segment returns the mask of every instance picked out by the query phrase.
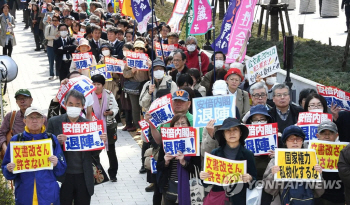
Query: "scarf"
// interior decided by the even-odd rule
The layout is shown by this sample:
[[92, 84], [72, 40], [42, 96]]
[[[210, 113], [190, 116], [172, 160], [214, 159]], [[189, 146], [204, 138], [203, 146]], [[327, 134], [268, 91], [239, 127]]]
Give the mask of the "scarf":
[[[100, 105], [99, 101], [98, 96], [95, 92], [92, 92], [92, 95], [94, 102], [92, 106], [93, 106], [93, 109], [94, 113], [98, 120], [103, 120], [103, 124], [104, 132], [105, 134], [107, 131], [107, 127], [106, 116], [103, 115], [103, 114], [108, 108], [108, 97], [109, 97], [105, 89], [103, 89], [102, 94], [102, 101], [101, 105]], [[100, 106], [102, 105], [102, 107]]]
[[[191, 205], [190, 191], [189, 178], [190, 180], [189, 172], [184, 168], [182, 166], [178, 160], [177, 172], [178, 174], [178, 204], [185, 205]], [[190, 157], [185, 157], [185, 160], [188, 161], [190, 160]]]

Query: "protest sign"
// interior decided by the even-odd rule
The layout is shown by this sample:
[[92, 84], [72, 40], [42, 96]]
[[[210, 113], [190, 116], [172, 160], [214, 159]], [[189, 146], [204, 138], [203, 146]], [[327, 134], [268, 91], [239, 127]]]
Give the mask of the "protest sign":
[[312, 149], [283, 149], [277, 148], [275, 151], [275, 165], [280, 167], [280, 171], [276, 173], [274, 177], [275, 181], [316, 181], [320, 182], [321, 178], [320, 174], [313, 167], [318, 164], [317, 161], [316, 151]]
[[156, 165], [157, 167], [157, 162], [153, 157], [152, 155], [150, 158], [151, 168], [151, 172], [152, 174], [156, 174], [157, 173], [157, 169]]
[[310, 140], [317, 139], [316, 132], [317, 134], [317, 128], [320, 123], [326, 121], [332, 121], [332, 114], [315, 112], [300, 112], [299, 115], [297, 125], [298, 126], [302, 129], [306, 136], [304, 141], [308, 141]]
[[248, 60], [246, 64], [247, 66], [247, 71], [249, 83], [250, 85], [256, 82], [256, 79], [257, 75], [260, 75], [260, 78], [264, 78], [271, 75], [275, 73], [280, 69], [280, 65], [276, 46], [274, 46], [261, 52], [259, 54], [255, 55]]
[[107, 72], [106, 65], [104, 64], [99, 64], [101, 65], [91, 66], [89, 67], [90, 71], [89, 73], [90, 77], [90, 78], [95, 75], [100, 74], [104, 76], [106, 80], [107, 81], [111, 81], [113, 80], [112, 76], [110, 72]]
[[314, 149], [316, 152], [319, 163], [322, 168], [323, 171], [328, 172], [338, 172], [338, 164], [340, 151], [344, 148], [350, 143], [348, 142], [335, 142], [316, 140], [312, 140], [314, 141], [310, 141], [308, 149]]
[[88, 52], [84, 53], [72, 53], [73, 62], [75, 63], [76, 67], [76, 69], [88, 69], [92, 64], [92, 54], [91, 52]]
[[200, 146], [199, 137], [199, 133], [195, 128], [191, 127], [172, 127], [168, 128], [162, 127], [161, 130], [162, 140], [165, 153], [171, 153], [171, 155], [175, 155], [179, 151], [180, 151], [186, 156], [200, 156], [200, 151], [199, 144]]
[[111, 57], [105, 57], [105, 61], [106, 69], [107, 72], [123, 74], [123, 72], [125, 64], [123, 60], [118, 59]]
[[150, 120], [151, 124], [155, 127], [157, 127], [161, 125], [161, 124], [165, 124], [171, 121], [174, 116], [174, 113], [172, 107], [172, 96], [173, 95], [169, 94], [167, 95], [166, 95], [153, 101], [150, 107], [149, 112], [152, 117]]
[[270, 123], [272, 124], [267, 124], [245, 125], [248, 127], [249, 131], [249, 135], [245, 141], [245, 148], [253, 152], [255, 156], [265, 155], [269, 154], [268, 150], [276, 150], [274, 149], [278, 147], [278, 142], [277, 138], [278, 134], [278, 127], [277, 123]]
[[332, 104], [337, 105], [341, 110], [345, 110], [350, 111], [350, 93], [344, 91], [336, 87], [332, 86], [327, 86], [317, 85], [317, 90], [320, 95], [321, 95], [326, 99], [328, 108], [329, 106], [330, 108]]
[[[77, 42], [79, 46], [79, 42], [81, 38], [84, 38], [84, 33], [78, 32], [78, 34], [73, 34], [73, 39], [74, 37], [77, 41]], [[92, 56], [91, 54], [91, 58], [92, 60]]]
[[167, 24], [170, 26], [172, 32], [180, 33], [180, 27], [179, 29], [180, 23], [180, 22], [184, 14], [185, 14], [190, 2], [190, 0], [177, 0], [175, 6], [174, 6], [172, 14]]
[[135, 67], [140, 70], [148, 71], [149, 69], [148, 65], [147, 64], [148, 59], [149, 59], [147, 54], [145, 53], [140, 53], [127, 51], [126, 54], [126, 56], [127, 66], [131, 68], [134, 67]]
[[207, 123], [212, 119], [216, 119], [214, 126], [221, 125], [226, 118], [231, 117], [236, 118], [236, 109], [235, 107], [236, 103], [236, 99], [234, 95], [227, 95], [225, 96], [202, 97], [200, 98], [193, 98], [193, 127], [199, 128], [202, 127], [206, 127]]
[[147, 32], [147, 24], [152, 15], [150, 6], [149, 1], [131, 0], [131, 4], [134, 16], [138, 23], [138, 32], [142, 33]]
[[42, 8], [41, 13], [44, 14], [47, 12], [47, 4], [48, 3], [44, 2], [41, 7]]
[[15, 163], [15, 167], [12, 174], [15, 174], [25, 172], [35, 171], [42, 170], [53, 170], [53, 164], [47, 159], [53, 155], [52, 144], [52, 139], [42, 139], [44, 140], [26, 141], [11, 141], [10, 145], [11, 155], [11, 163]]
[[189, 27], [189, 34], [192, 35], [202, 35], [206, 33], [210, 30], [212, 29], [212, 13], [211, 6], [208, 1], [209, 0], [192, 0], [192, 4], [193, 12], [194, 16], [193, 16], [191, 25]]
[[241, 176], [247, 172], [247, 167], [246, 160], [231, 160], [213, 155], [206, 152], [204, 155], [204, 172], [207, 172], [211, 176], [203, 181], [207, 184], [212, 184], [220, 186], [231, 185], [231, 184], [242, 183]]
[[246, 51], [246, 43], [250, 36], [250, 31], [251, 27], [254, 17], [254, 11], [257, 0], [251, 0], [247, 1], [241, 1], [241, 4], [238, 9], [234, 21], [231, 31], [229, 43], [227, 56], [226, 63], [232, 63], [239, 59], [238, 61], [241, 62], [244, 60]]
[[[172, 51], [176, 50], [178, 48], [178, 44], [162, 44], [163, 51], [164, 57], [168, 57]], [[157, 57], [161, 58], [162, 60], [163, 58], [161, 46], [159, 42], [157, 42], [155, 43], [156, 49], [156, 53]]]
[[149, 129], [149, 124], [145, 121], [147, 120], [142, 120], [137, 123], [139, 124], [143, 134], [146, 139], [147, 142], [149, 142], [149, 136], [148, 138], [150, 130]]
[[103, 120], [99, 120], [97, 121], [83, 122], [71, 123], [67, 123], [63, 122], [62, 125], [64, 135], [67, 135], [67, 139], [63, 146], [64, 146], [64, 151], [86, 151], [101, 150], [105, 148], [105, 143], [100, 139], [100, 135], [104, 132], [103, 127]]
[[61, 86], [56, 96], [56, 97], [59, 101], [61, 105], [65, 108], [64, 103], [64, 98], [68, 91], [73, 90], [73, 89], [78, 91], [82, 93], [85, 97], [95, 90], [96, 89], [92, 83], [91, 79], [90, 79], [82, 74], [81, 76], [70, 79], [69, 80], [67, 84], [61, 84]]

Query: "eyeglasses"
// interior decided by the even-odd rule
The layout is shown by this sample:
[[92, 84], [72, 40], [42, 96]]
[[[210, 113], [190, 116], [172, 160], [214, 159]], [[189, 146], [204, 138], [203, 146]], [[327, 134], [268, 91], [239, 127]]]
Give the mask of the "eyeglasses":
[[252, 96], [257, 99], [266, 97], [268, 95], [265, 93], [260, 93], [262, 94], [255, 93], [257, 94], [253, 94]]
[[267, 120], [265, 119], [262, 119], [258, 120], [252, 120], [252, 123], [257, 123], [266, 124], [267, 122]]
[[280, 93], [275, 95], [274, 96], [278, 98], [285, 97], [289, 96], [289, 93], [285, 93], [281, 94]]
[[298, 142], [302, 142], [304, 140], [300, 137], [296, 137], [292, 138], [288, 138], [287, 141], [290, 142], [296, 142], [294, 141]]
[[316, 104], [311, 104], [307, 107], [312, 108], [323, 108], [323, 105], [320, 103]]
[[173, 124], [176, 126], [180, 126], [181, 127], [188, 126], [187, 122], [177, 122]]

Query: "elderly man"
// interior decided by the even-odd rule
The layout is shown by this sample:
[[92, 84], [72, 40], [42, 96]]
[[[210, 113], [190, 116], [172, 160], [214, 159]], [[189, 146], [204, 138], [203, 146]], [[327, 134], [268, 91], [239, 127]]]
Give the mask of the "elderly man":
[[[42, 170], [25, 172], [14, 174], [13, 172], [17, 162], [11, 162], [11, 155], [13, 154], [11, 149], [7, 149], [1, 168], [6, 179], [15, 181], [15, 198], [16, 204], [60, 204], [59, 193], [59, 186], [55, 178], [63, 175], [66, 169], [67, 165], [65, 161], [61, 147], [60, 147], [56, 136], [49, 133], [45, 132], [45, 124], [44, 126], [45, 118], [43, 112], [35, 107], [30, 107], [25, 112], [23, 121], [25, 124], [25, 131], [14, 136], [11, 140], [10, 144], [14, 141], [36, 141], [51, 138], [52, 142], [53, 155], [47, 158], [53, 165], [53, 170]], [[40, 147], [40, 144], [36, 145]]]
[[[291, 102], [290, 95], [289, 87], [287, 85], [283, 84], [276, 84], [273, 89], [273, 101], [276, 105], [268, 111], [271, 117], [273, 117], [274, 121], [278, 123], [278, 131], [283, 134], [284, 129], [289, 126], [297, 123], [298, 117], [300, 112], [304, 112], [304, 111], [301, 107], [293, 105]], [[278, 139], [278, 145], [280, 149], [283, 144], [280, 137]]]
[[190, 68], [197, 68], [200, 72], [201, 76], [205, 75], [207, 72], [208, 67], [209, 63], [209, 59], [207, 55], [203, 52], [197, 49], [197, 47], [198, 43], [196, 38], [192, 36], [189, 36], [186, 40], [186, 45], [187, 51], [185, 52], [187, 59], [186, 65]]
[[87, 2], [82, 2], [80, 5], [81, 8], [83, 12], [84, 12], [88, 15], [86, 16], [90, 16], [90, 11], [88, 10], [88, 6]]
[[[65, 175], [60, 180], [62, 183], [60, 194], [60, 199], [61, 205], [71, 205], [74, 199], [74, 204], [90, 204], [91, 197], [94, 192], [94, 185], [92, 163], [92, 151], [86, 151], [82, 152], [76, 151], [65, 151], [64, 154], [67, 161], [67, 169]], [[47, 131], [56, 135], [58, 140], [61, 145], [67, 140], [67, 136], [63, 134], [62, 127], [62, 122], [68, 122], [72, 123], [77, 122], [87, 122], [88, 120], [80, 116], [86, 100], [83, 94], [76, 90], [71, 90], [65, 95], [64, 102], [65, 106], [67, 109], [67, 113], [62, 115], [50, 118]], [[106, 141], [106, 135], [104, 132], [100, 137], [103, 141]]]
[[181, 74], [187, 73], [189, 69], [186, 65], [187, 58], [185, 53], [180, 50], [175, 50], [174, 52], [173, 59], [173, 63], [175, 67], [175, 70], [170, 73], [171, 76], [173, 81], [176, 82], [178, 78]]

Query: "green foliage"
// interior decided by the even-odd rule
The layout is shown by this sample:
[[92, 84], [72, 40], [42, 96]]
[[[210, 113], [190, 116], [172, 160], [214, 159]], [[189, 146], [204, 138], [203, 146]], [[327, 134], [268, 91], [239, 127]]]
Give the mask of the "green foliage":
[[[2, 173], [2, 170], [0, 170], [0, 204], [3, 205], [11, 205], [15, 204], [14, 195], [12, 191], [9, 187], [9, 181], [6, 181]], [[6, 189], [6, 183], [8, 183], [8, 187]], [[0, 165], [2, 162], [2, 160], [0, 160]]]

